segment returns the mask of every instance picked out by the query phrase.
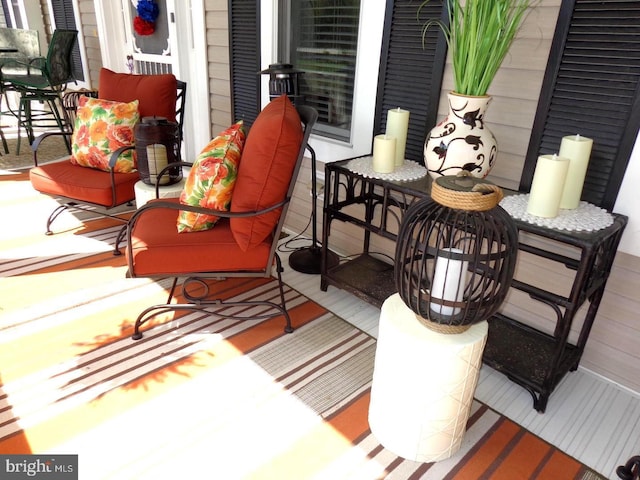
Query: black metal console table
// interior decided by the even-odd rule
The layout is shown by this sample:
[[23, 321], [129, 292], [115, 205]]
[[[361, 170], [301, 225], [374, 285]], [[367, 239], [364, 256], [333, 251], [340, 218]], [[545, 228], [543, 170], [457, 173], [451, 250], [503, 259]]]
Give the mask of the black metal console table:
[[[570, 232], [546, 228], [516, 220], [520, 235], [519, 250], [563, 265], [575, 273], [569, 295], [563, 295], [514, 279], [511, 287], [527, 294], [532, 298], [549, 306], [556, 315], [554, 333], [548, 334], [500, 313], [489, 319], [489, 334], [483, 361], [532, 393], [534, 408], [541, 413], [545, 411], [549, 397], [565, 374], [577, 368], [597, 313], [620, 239], [627, 222], [627, 216], [613, 214], [615, 220], [611, 226], [594, 232]], [[395, 240], [404, 213], [413, 202], [430, 194], [431, 180], [427, 177], [408, 182], [390, 181], [364, 177], [347, 169], [348, 160], [325, 164], [325, 194], [323, 214], [323, 258], [321, 266], [321, 289], [325, 291], [332, 285], [350, 292], [368, 302], [380, 307], [386, 298], [395, 292], [392, 262], [371, 252], [371, 234]], [[335, 220], [358, 226], [363, 232], [362, 254], [330, 268], [326, 261], [326, 251], [330, 246], [331, 226]], [[589, 305], [577, 339], [572, 343], [569, 339], [572, 325], [577, 312], [587, 300]], [[560, 249], [553, 248], [555, 244], [561, 245]]]

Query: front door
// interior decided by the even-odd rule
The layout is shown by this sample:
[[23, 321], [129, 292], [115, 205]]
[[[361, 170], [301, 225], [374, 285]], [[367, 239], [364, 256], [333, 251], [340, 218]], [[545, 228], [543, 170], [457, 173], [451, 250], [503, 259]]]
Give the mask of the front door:
[[[139, 27], [137, 32], [134, 22], [137, 15], [138, 0], [96, 0], [96, 13], [104, 67], [119, 72], [128, 72], [136, 74], [151, 74], [172, 73], [179, 79], [187, 83], [183, 152], [184, 161], [194, 161], [197, 154], [210, 140], [210, 114], [209, 103], [201, 100], [209, 98], [208, 91], [200, 91], [208, 87], [208, 73], [206, 65], [206, 40], [204, 36], [204, 9], [203, 0], [154, 0], [159, 9], [152, 34]], [[201, 37], [199, 41], [195, 41], [196, 36]], [[203, 33], [197, 36], [195, 31]]]
[[[178, 78], [182, 77], [178, 60], [180, 52], [177, 43], [174, 0], [154, 0], [157, 7], [157, 16], [154, 22], [144, 21], [145, 15], [139, 15], [137, 9], [138, 1], [122, 0], [122, 4], [125, 23], [125, 32], [129, 53], [127, 57], [126, 67], [131, 73], [148, 74], [173, 73]], [[146, 6], [153, 2], [145, 2]]]

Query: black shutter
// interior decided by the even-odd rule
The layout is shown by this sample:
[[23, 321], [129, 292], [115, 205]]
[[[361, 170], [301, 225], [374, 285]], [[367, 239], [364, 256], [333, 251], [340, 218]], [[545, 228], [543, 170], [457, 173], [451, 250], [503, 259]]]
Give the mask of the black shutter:
[[422, 25], [429, 19], [441, 19], [446, 22], [446, 11], [443, 7], [443, 1], [431, 0], [422, 9], [418, 20], [417, 13], [420, 3], [412, 0], [387, 0], [386, 12], [379, 78], [374, 133], [383, 133], [386, 127], [387, 110], [399, 107], [410, 111], [410, 118], [405, 158], [424, 163], [423, 154], [424, 142], [428, 131], [435, 125], [446, 56], [446, 42], [440, 30], [434, 26], [429, 28], [423, 46], [422, 33]]
[[[53, 14], [55, 21], [56, 28], [61, 29], [77, 30], [74, 13], [73, 0], [52, 0], [52, 4]], [[85, 77], [83, 71], [79, 43], [76, 39], [72, 53], [72, 66], [73, 78], [80, 81], [84, 81]]]
[[231, 95], [231, 101], [233, 122], [243, 120], [246, 126], [250, 127], [260, 111], [260, 41], [259, 15], [260, 9], [260, 0], [229, 0], [229, 24]]
[[582, 195], [583, 200], [609, 210], [613, 208], [640, 126], [640, 3], [636, 0], [563, 0], [550, 54], [519, 189], [527, 193], [530, 189], [538, 155], [557, 153], [563, 136], [579, 134], [593, 139], [594, 143]]

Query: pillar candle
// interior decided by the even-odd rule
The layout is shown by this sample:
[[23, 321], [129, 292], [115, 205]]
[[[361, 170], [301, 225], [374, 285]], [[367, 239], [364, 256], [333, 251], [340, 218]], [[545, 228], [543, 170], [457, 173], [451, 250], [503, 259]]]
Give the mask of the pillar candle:
[[[463, 254], [463, 250], [452, 248], [447, 249], [443, 249], [436, 258], [435, 270], [432, 283], [431, 294], [431, 298], [440, 299], [447, 301], [459, 302], [463, 299], [463, 295], [466, 284], [466, 278], [468, 262], [451, 258], [450, 253]], [[462, 310], [458, 307], [454, 307], [432, 302], [430, 305], [430, 309], [439, 314], [452, 316], [457, 314]]]
[[543, 155], [538, 158], [531, 187], [530, 195], [527, 208], [527, 212], [536, 216], [550, 218], [557, 216], [569, 165], [569, 158], [552, 155]]
[[[150, 178], [153, 184], [157, 183], [157, 176], [168, 164], [166, 148], [163, 144], [153, 144], [146, 147], [147, 159]], [[159, 183], [162, 185], [168, 183], [170, 180], [170, 175], [164, 174]]]
[[403, 165], [405, 156], [406, 142], [407, 137], [410, 112], [405, 110], [399, 108], [388, 110], [386, 128], [386, 134], [396, 138], [395, 166], [398, 167]]
[[563, 137], [560, 148], [559, 156], [569, 158], [569, 166], [560, 203], [560, 208], [567, 209], [574, 209], [578, 207], [580, 200], [590, 156], [593, 143], [592, 139], [578, 135]]
[[390, 173], [394, 171], [395, 163], [396, 138], [388, 135], [378, 135], [374, 137], [373, 156], [373, 171], [380, 173]]

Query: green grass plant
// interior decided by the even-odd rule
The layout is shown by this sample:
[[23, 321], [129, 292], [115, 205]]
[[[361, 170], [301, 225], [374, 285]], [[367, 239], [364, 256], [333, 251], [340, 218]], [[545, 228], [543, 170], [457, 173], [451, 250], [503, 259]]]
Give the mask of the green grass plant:
[[[424, 41], [427, 30], [433, 26], [438, 26], [444, 33], [452, 59], [455, 92], [459, 94], [481, 96], [486, 94], [514, 39], [527, 11], [538, 0], [467, 0], [463, 3], [459, 0], [444, 0], [448, 8], [448, 25], [437, 18], [429, 20], [423, 25], [422, 36]], [[421, 10], [430, 0], [425, 0], [418, 9], [418, 19]]]

